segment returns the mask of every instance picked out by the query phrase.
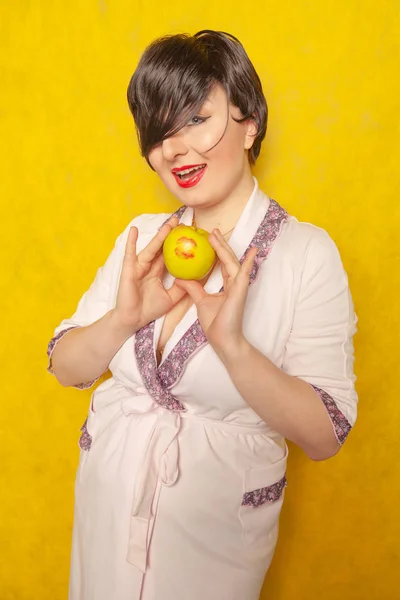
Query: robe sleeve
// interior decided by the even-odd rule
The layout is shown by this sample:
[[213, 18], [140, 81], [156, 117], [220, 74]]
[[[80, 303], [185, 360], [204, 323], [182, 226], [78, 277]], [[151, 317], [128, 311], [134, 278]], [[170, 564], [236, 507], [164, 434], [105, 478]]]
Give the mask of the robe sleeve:
[[[47, 353], [49, 361], [48, 366], [48, 371], [52, 374], [51, 358], [57, 344], [62, 338], [65, 335], [74, 328], [88, 326], [101, 318], [112, 308], [111, 304], [113, 304], [111, 296], [112, 292], [114, 292], [112, 284], [116, 277], [119, 278], [120, 271], [130, 227], [137, 224], [138, 219], [134, 219], [125, 230], [117, 239], [114, 247], [112, 251], [104, 265], [98, 269], [95, 278], [90, 287], [82, 296], [75, 312], [70, 318], [64, 319], [56, 329], [53, 336], [48, 345]], [[98, 379], [87, 382], [83, 382], [77, 385], [73, 386], [79, 389], [86, 389], [92, 386]]]
[[336, 437], [340, 445], [344, 442], [356, 420], [357, 410], [357, 395], [354, 387], [355, 377], [353, 369], [354, 360], [353, 341], [357, 321], [349, 288], [347, 276], [344, 270], [337, 247], [326, 232], [315, 228], [315, 234], [308, 243], [291, 333], [285, 351], [282, 367], [286, 373], [304, 380], [312, 386], [324, 404], [331, 420]]

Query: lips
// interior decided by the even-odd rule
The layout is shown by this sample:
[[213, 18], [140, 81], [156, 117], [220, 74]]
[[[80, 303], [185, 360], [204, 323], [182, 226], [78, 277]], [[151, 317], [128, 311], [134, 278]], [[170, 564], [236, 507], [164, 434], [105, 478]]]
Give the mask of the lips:
[[189, 165], [178, 168], [172, 169], [172, 173], [176, 181], [180, 187], [185, 188], [189, 188], [193, 187], [199, 183], [203, 176], [208, 165], [202, 164], [197, 165]]

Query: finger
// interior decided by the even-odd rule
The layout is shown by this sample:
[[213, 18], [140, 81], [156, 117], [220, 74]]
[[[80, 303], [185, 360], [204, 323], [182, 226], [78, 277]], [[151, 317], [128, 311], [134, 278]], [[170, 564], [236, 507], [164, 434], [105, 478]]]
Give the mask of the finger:
[[133, 226], [132, 226], [129, 231], [126, 245], [125, 250], [125, 254], [124, 256], [129, 258], [133, 257], [136, 258], [136, 244], [138, 236], [138, 231], [137, 227]]
[[228, 278], [228, 273], [226, 268], [224, 264], [222, 262], [221, 264], [221, 272], [224, 280]]
[[235, 277], [239, 271], [240, 267], [240, 263], [235, 254], [228, 244], [225, 241], [217, 230], [214, 230], [212, 234], [209, 236], [209, 240], [215, 251], [219, 259], [226, 269], [229, 277]]
[[134, 226], [132, 226], [129, 231], [123, 260], [121, 277], [126, 277], [130, 278], [135, 276], [137, 261], [136, 249], [136, 245], [138, 237], [138, 229]]
[[241, 266], [238, 276], [242, 279], [248, 284], [255, 260], [259, 250], [257, 247], [252, 247], [247, 254]]
[[225, 291], [227, 290], [228, 286], [229, 276], [224, 264], [222, 262], [221, 264], [221, 271], [223, 278], [223, 286]]
[[176, 226], [179, 222], [179, 218], [175, 215], [172, 215], [167, 221], [166, 223], [170, 225], [171, 225], [172, 228]]
[[226, 241], [219, 228], [215, 228], [212, 233], [228, 251], [232, 252], [231, 253], [234, 257], [236, 256], [232, 248], [227, 241]]
[[161, 253], [156, 256], [151, 265], [151, 267], [148, 273], [149, 278], [150, 277], [156, 277], [161, 278], [162, 275], [165, 267], [164, 258], [162, 253]]
[[190, 280], [175, 279], [175, 284], [185, 291], [192, 299], [196, 305], [201, 302], [204, 298], [208, 296], [204, 289], [199, 282]]
[[138, 259], [142, 264], [152, 262], [161, 249], [166, 237], [175, 226], [179, 223], [179, 219], [176, 217], [172, 217], [159, 229], [157, 233], [142, 251], [138, 254]]
[[171, 300], [173, 305], [174, 305], [182, 299], [187, 293], [185, 289], [174, 282], [174, 284], [167, 290], [166, 290]]
[[239, 303], [238, 306], [244, 306], [248, 292], [250, 276], [253, 266], [255, 258], [258, 252], [258, 248], [253, 247], [247, 254], [235, 279], [229, 281], [226, 290], [227, 293], [233, 300], [234, 296]]

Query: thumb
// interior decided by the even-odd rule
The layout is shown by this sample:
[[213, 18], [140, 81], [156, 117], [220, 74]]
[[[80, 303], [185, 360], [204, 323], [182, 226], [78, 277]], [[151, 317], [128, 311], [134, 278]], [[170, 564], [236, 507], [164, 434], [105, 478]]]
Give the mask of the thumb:
[[203, 288], [199, 282], [193, 280], [189, 280], [175, 279], [175, 285], [184, 290], [191, 297], [193, 301], [196, 305], [204, 298], [208, 295]]
[[183, 288], [179, 286], [178, 286], [175, 281], [172, 286], [167, 290], [166, 290], [172, 302], [173, 306], [179, 302], [186, 294], [186, 292]]
[[150, 275], [161, 278], [164, 268], [164, 261], [162, 253], [159, 254], [159, 255], [155, 257], [151, 264], [151, 266], [149, 272]]

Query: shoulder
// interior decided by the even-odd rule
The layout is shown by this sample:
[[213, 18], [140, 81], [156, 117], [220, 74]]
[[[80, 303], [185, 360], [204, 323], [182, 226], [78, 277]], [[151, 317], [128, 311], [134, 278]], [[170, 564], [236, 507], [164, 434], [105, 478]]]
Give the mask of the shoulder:
[[314, 263], [317, 265], [328, 262], [341, 263], [339, 251], [335, 242], [327, 231], [322, 228], [307, 222], [303, 222], [292, 216], [289, 216], [282, 229], [279, 241], [283, 251], [291, 255], [304, 263]]
[[327, 231], [322, 228], [306, 222], [302, 222], [293, 217], [289, 217], [282, 229], [280, 238], [281, 246], [281, 251], [285, 257], [286, 265], [289, 261], [291, 271], [295, 273], [295, 277], [298, 282], [299, 290], [299, 298], [307, 296], [312, 292], [334, 295], [339, 291], [348, 289], [348, 278], [337, 245]]
[[290, 215], [282, 225], [280, 233], [273, 247], [271, 254], [272, 263], [276, 272], [285, 274], [293, 287], [299, 292], [325, 286], [331, 286], [343, 288], [348, 286], [348, 278], [337, 245], [330, 235], [326, 230], [311, 223], [301, 221]]

